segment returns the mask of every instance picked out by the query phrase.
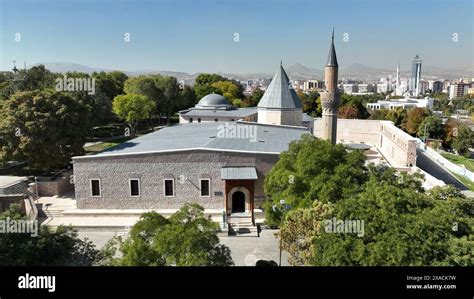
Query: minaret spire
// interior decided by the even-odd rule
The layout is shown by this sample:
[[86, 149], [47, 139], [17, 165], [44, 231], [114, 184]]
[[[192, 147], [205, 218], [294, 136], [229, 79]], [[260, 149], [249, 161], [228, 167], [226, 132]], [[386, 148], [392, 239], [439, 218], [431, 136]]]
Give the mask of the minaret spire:
[[337, 88], [338, 74], [338, 65], [334, 43], [334, 27], [333, 29], [329, 53], [327, 63], [325, 67], [325, 90], [320, 93], [323, 112], [322, 110], [323, 130], [323, 138], [334, 144], [337, 142], [337, 122], [338, 108], [340, 100], [340, 93]]

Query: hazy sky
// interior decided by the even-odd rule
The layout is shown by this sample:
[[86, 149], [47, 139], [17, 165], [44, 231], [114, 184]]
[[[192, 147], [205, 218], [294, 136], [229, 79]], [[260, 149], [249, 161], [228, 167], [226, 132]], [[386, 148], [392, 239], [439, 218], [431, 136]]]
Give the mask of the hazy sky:
[[[353, 63], [360, 63], [372, 67], [394, 69], [399, 61], [403, 70], [408, 70], [414, 54], [419, 54], [426, 65], [449, 68], [464, 69], [473, 66], [473, 4], [473, 0], [432, 0], [422, 1], [394, 0], [390, 1], [372, 0], [345, 1], [261, 0], [159, 0], [155, 1], [131, 0], [45, 0], [41, 1], [23, 0], [0, 0], [1, 34], [0, 70], [11, 69], [13, 59], [20, 65], [42, 62], [72, 62], [89, 66], [130, 71], [147, 69], [192, 72], [230, 72], [234, 73], [275, 72], [281, 59], [288, 66], [297, 62], [320, 69], [324, 66], [328, 51], [332, 26], [336, 28], [336, 47], [340, 67], [344, 68]], [[21, 33], [21, 42], [15, 42], [15, 33]], [[130, 33], [130, 42], [124, 42], [124, 33]], [[453, 33], [458, 33], [458, 42], [453, 42]], [[344, 33], [348, 34], [349, 41], [343, 41]], [[239, 33], [239, 41], [235, 43], [235, 33]]]

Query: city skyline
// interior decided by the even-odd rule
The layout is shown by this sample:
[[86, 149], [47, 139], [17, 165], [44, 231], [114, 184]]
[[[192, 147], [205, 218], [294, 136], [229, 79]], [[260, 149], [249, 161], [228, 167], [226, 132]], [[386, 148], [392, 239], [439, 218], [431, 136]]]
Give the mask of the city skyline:
[[[96, 68], [115, 69], [126, 71], [149, 70], [173, 71], [191, 73], [204, 72], [241, 73], [273, 73], [281, 59], [287, 66], [299, 63], [312, 68], [322, 69], [327, 55], [325, 46], [329, 40], [332, 27], [336, 27], [335, 40], [343, 69], [355, 63], [375, 68], [394, 70], [399, 62], [402, 71], [409, 69], [413, 57], [418, 54], [422, 57], [426, 66], [472, 71], [472, 10], [464, 8], [473, 4], [469, 1], [434, 1], [429, 6], [422, 3], [410, 4], [406, 1], [391, 1], [382, 7], [372, 0], [355, 3], [340, 0], [330, 4], [301, 1], [242, 1], [238, 3], [208, 0], [195, 3], [187, 0], [175, 1], [122, 1], [118, 2], [100, 1], [94, 7], [91, 1], [2, 1], [1, 57], [0, 70], [10, 70], [14, 59], [20, 67], [25, 60], [28, 65], [49, 62], [71, 62]], [[17, 32], [21, 34], [19, 42], [15, 40]], [[443, 24], [439, 23], [440, 18], [447, 21]], [[125, 42], [127, 32], [130, 42]], [[338, 13], [325, 14], [329, 11]]]

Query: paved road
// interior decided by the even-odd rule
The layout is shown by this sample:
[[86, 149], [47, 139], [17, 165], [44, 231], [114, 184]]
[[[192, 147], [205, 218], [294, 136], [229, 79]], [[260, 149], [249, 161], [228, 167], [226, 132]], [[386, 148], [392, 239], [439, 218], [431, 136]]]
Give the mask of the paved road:
[[470, 190], [465, 186], [453, 175], [448, 171], [438, 164], [426, 156], [427, 155], [417, 148], [417, 155], [418, 153], [417, 162], [417, 166], [434, 177], [445, 182], [446, 184], [450, 184], [461, 190]]

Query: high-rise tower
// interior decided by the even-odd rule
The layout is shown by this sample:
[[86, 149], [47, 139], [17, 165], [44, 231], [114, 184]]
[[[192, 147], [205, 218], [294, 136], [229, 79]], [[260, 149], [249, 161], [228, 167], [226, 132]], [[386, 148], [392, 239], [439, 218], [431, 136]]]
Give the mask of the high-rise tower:
[[413, 60], [412, 66], [412, 70], [410, 84], [410, 91], [411, 91], [413, 95], [418, 96], [420, 91], [421, 70], [422, 60], [417, 54]]
[[337, 88], [338, 74], [338, 65], [334, 43], [334, 29], [332, 35], [332, 40], [329, 52], [327, 63], [325, 67], [325, 90], [321, 92], [322, 115], [323, 125], [323, 138], [334, 144], [336, 143], [337, 127], [337, 122], [338, 108], [340, 101], [340, 93]]

